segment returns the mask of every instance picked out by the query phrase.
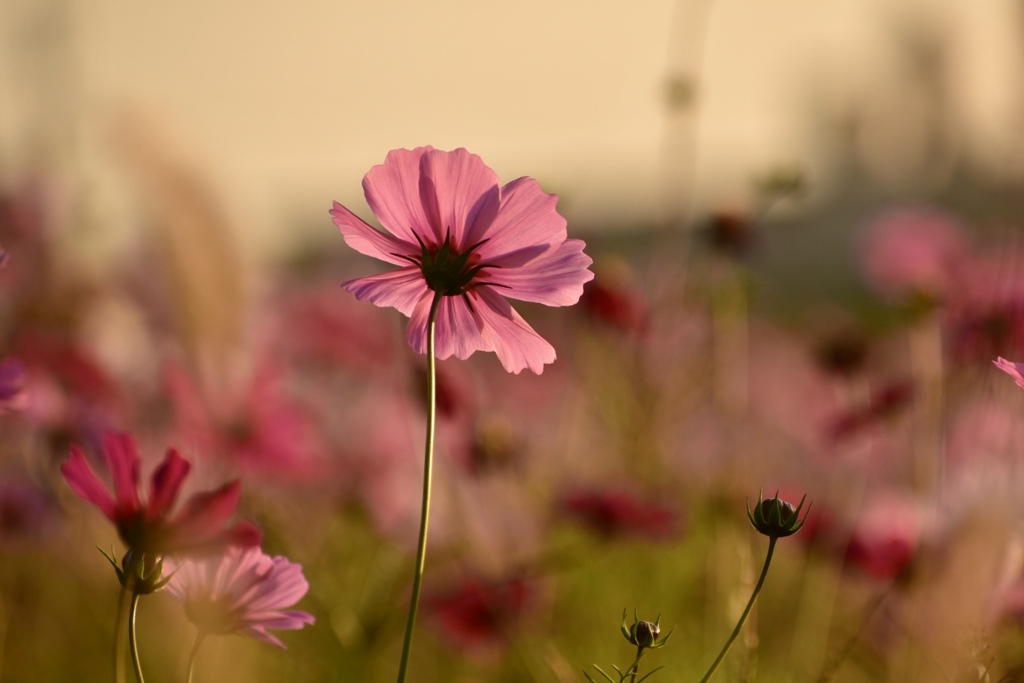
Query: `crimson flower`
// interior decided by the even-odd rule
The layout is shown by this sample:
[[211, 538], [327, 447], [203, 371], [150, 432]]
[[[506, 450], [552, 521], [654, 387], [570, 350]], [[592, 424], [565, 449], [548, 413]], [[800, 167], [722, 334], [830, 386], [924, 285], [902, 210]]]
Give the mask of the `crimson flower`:
[[175, 572], [166, 588], [171, 595], [183, 603], [187, 618], [196, 626], [201, 635], [243, 635], [283, 648], [285, 643], [267, 630], [296, 630], [316, 620], [307, 612], [286, 610], [307, 594], [309, 585], [302, 572], [302, 567], [284, 557], [270, 557], [257, 548], [231, 547], [221, 557], [170, 563], [168, 569]]
[[605, 539], [621, 536], [632, 536], [654, 538], [666, 538], [674, 534], [679, 528], [678, 516], [674, 508], [658, 503], [645, 500], [620, 490], [580, 490], [565, 496], [561, 502], [562, 509], [570, 516], [581, 522]]
[[429, 615], [436, 624], [438, 632], [453, 645], [463, 647], [478, 654], [500, 651], [509, 636], [530, 606], [536, 602], [538, 596], [536, 586], [520, 578], [494, 582], [469, 577], [447, 592], [440, 592], [428, 597], [425, 604]]
[[140, 461], [134, 441], [130, 435], [110, 432], [104, 435], [103, 450], [113, 481], [113, 495], [93, 471], [81, 449], [72, 444], [70, 456], [60, 467], [65, 479], [78, 496], [99, 508], [115, 525], [122, 540], [131, 550], [154, 555], [206, 552], [230, 545], [259, 545], [260, 533], [248, 523], [239, 523], [229, 528], [225, 525], [237, 506], [240, 486], [236, 480], [217, 489], [193, 495], [176, 515], [170, 515], [191, 465], [173, 448], [168, 449], [165, 459], [152, 475], [147, 502], [143, 504], [138, 493]]
[[375, 166], [364, 176], [363, 187], [368, 204], [387, 232], [377, 231], [336, 201], [330, 213], [348, 245], [361, 253], [401, 267], [396, 270], [348, 281], [343, 286], [359, 298], [383, 307], [394, 307], [410, 318], [406, 339], [417, 353], [426, 353], [429, 313], [435, 294], [442, 297], [437, 313], [435, 353], [438, 358], [457, 357], [463, 360], [476, 351], [494, 351], [507, 371], [517, 373], [526, 367], [538, 374], [555, 359], [555, 349], [525, 322], [505, 298], [556, 306], [575, 305], [593, 274], [587, 268], [593, 261], [583, 253], [584, 242], [567, 238], [565, 219], [555, 211], [557, 197], [543, 192], [536, 181], [525, 176], [500, 187], [497, 176], [481, 159], [462, 148], [449, 152], [424, 147], [390, 151], [382, 165]]

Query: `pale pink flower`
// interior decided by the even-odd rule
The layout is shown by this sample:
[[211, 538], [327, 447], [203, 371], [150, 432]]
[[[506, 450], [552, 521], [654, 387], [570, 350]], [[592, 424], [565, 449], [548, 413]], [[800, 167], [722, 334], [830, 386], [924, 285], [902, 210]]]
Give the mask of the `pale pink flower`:
[[1005, 372], [1012, 377], [1018, 386], [1024, 389], [1024, 363], [1018, 363], [1007, 360], [999, 356], [997, 360], [993, 361], [994, 365]]
[[567, 239], [566, 220], [555, 211], [557, 197], [543, 192], [535, 180], [524, 176], [501, 187], [496, 174], [478, 157], [461, 148], [450, 152], [425, 147], [390, 151], [383, 164], [373, 167], [362, 182], [368, 204], [387, 232], [377, 231], [336, 201], [330, 214], [350, 247], [364, 254], [401, 267], [396, 270], [348, 281], [343, 285], [358, 298], [383, 307], [394, 307], [410, 318], [406, 339], [416, 352], [426, 353], [428, 316], [435, 293], [443, 296], [437, 313], [436, 356], [466, 358], [476, 351], [494, 351], [507, 371], [517, 373], [526, 367], [538, 374], [555, 359], [555, 350], [511, 306], [506, 298], [557, 306], [573, 305], [580, 299], [584, 283], [593, 278], [582, 240]]
[[913, 294], [942, 298], [956, 282], [958, 271], [968, 254], [968, 247], [959, 225], [950, 217], [936, 210], [903, 208], [887, 212], [878, 218], [870, 228], [864, 244], [865, 269], [872, 284], [885, 294], [899, 299]]
[[80, 497], [96, 506], [114, 523], [121, 538], [130, 549], [152, 554], [206, 552], [230, 545], [258, 545], [260, 533], [249, 524], [239, 523], [229, 528], [224, 527], [238, 505], [239, 485], [237, 480], [212, 491], [196, 494], [174, 515], [170, 514], [191, 466], [174, 448], [169, 449], [163, 462], [152, 475], [147, 501], [143, 503], [138, 492], [140, 461], [133, 438], [127, 434], [107, 433], [104, 438], [103, 449], [113, 482], [113, 495], [93, 471], [81, 449], [72, 444], [70, 457], [62, 464], [61, 470], [70, 488]]
[[183, 604], [187, 618], [195, 625], [201, 635], [242, 635], [286, 649], [283, 642], [268, 630], [297, 630], [316, 621], [308, 612], [288, 610], [308, 592], [309, 585], [302, 572], [302, 566], [280, 556], [272, 557], [255, 548], [231, 547], [221, 557], [199, 560], [169, 561], [168, 571], [175, 573], [165, 589]]

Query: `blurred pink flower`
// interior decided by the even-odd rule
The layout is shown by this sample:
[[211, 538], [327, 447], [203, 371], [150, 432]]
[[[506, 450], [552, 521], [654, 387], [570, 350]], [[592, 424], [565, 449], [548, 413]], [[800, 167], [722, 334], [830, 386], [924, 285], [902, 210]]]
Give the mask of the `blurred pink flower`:
[[383, 311], [366, 307], [347, 297], [340, 301], [337, 295], [337, 285], [333, 280], [329, 287], [319, 285], [293, 288], [282, 292], [272, 305], [272, 320], [265, 334], [275, 346], [300, 363], [313, 366], [319, 372], [326, 366], [360, 374], [370, 375], [393, 366], [396, 361], [396, 345], [393, 341], [393, 329]]
[[872, 284], [885, 294], [897, 298], [904, 298], [910, 295], [922, 295], [932, 298], [942, 298], [955, 280], [961, 263], [969, 252], [959, 224], [945, 214], [933, 209], [903, 209], [888, 211], [875, 221], [870, 228], [864, 244], [865, 269]]
[[813, 517], [801, 532], [807, 536], [806, 540], [824, 547], [847, 566], [878, 580], [897, 580], [905, 577], [913, 561], [926, 542], [930, 540], [934, 526], [925, 507], [902, 493], [888, 492], [875, 495], [866, 503], [852, 523], [845, 522], [820, 509], [812, 510]]
[[225, 459], [246, 474], [267, 478], [309, 479], [321, 473], [320, 465], [324, 449], [308, 411], [284, 391], [282, 374], [269, 363], [263, 363], [248, 381], [233, 382], [216, 396], [203, 391], [180, 365], [170, 365], [165, 369], [164, 378], [175, 409], [179, 438], [194, 444], [200, 455]]
[[424, 605], [430, 619], [436, 623], [439, 633], [452, 644], [464, 648], [478, 656], [502, 650], [511, 632], [527, 609], [538, 597], [536, 587], [520, 578], [501, 581], [487, 581], [470, 576], [448, 592], [437, 592], [425, 598]]
[[15, 358], [7, 358], [0, 362], [0, 412], [21, 406], [23, 396], [23, 392], [26, 382], [26, 369], [23, 363]]
[[287, 610], [308, 592], [309, 585], [302, 572], [302, 566], [280, 556], [274, 557], [266, 555], [258, 548], [231, 547], [221, 557], [198, 560], [168, 561], [167, 570], [174, 573], [166, 588], [173, 597], [182, 602], [188, 619], [195, 625], [201, 636], [238, 634], [283, 648], [285, 644], [268, 630], [297, 630], [316, 621], [308, 612]]
[[593, 277], [583, 241], [566, 238], [566, 220], [555, 211], [556, 196], [544, 193], [533, 179], [523, 177], [499, 187], [497, 175], [476, 156], [461, 148], [450, 152], [423, 147], [412, 150], [391, 150], [383, 164], [373, 167], [362, 182], [368, 204], [388, 233], [377, 231], [336, 201], [330, 213], [349, 246], [361, 253], [402, 267], [382, 274], [350, 280], [343, 285], [359, 299], [395, 308], [410, 318], [406, 338], [415, 352], [427, 352], [427, 318], [435, 292], [443, 296], [437, 315], [436, 357], [443, 359], [453, 355], [463, 360], [476, 351], [494, 351], [507, 371], [517, 373], [526, 367], [538, 374], [555, 359], [555, 350], [508, 304], [508, 298], [554, 306], [572, 305], [580, 299], [584, 284]]
[[916, 394], [914, 384], [909, 380], [893, 380], [881, 385], [877, 391], [873, 393], [864, 405], [857, 406], [840, 413], [831, 420], [827, 427], [827, 436], [834, 442], [848, 438], [870, 426], [875, 425], [900, 413], [912, 403]]
[[1018, 363], [1006, 360], [1000, 356], [997, 360], [993, 361], [994, 365], [1005, 372], [1012, 377], [1018, 386], [1024, 389], [1024, 363]]
[[62, 464], [61, 470], [70, 488], [80, 497], [100, 509], [115, 525], [121, 538], [128, 547], [145, 553], [162, 554], [207, 552], [231, 545], [258, 545], [261, 534], [252, 526], [244, 522], [225, 529], [225, 524], [236, 508], [239, 495], [239, 482], [229, 483], [215, 490], [194, 495], [176, 515], [169, 517], [191, 465], [173, 448], [169, 448], [163, 462], [152, 475], [147, 503], [142, 503], [138, 491], [140, 460], [134, 441], [130, 435], [109, 432], [104, 436], [103, 450], [114, 484], [113, 495], [96, 475], [79, 447], [72, 444], [70, 457]]
[[578, 491], [565, 496], [561, 502], [561, 507], [569, 516], [578, 520], [602, 537], [633, 536], [653, 538], [666, 538], [676, 534], [679, 526], [679, 516], [676, 510], [663, 504], [645, 500], [619, 489], [600, 491]]

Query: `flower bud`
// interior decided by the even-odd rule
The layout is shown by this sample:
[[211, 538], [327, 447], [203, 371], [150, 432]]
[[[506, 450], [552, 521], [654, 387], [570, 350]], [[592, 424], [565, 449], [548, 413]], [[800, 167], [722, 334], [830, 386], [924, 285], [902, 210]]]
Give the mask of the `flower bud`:
[[634, 612], [634, 621], [632, 625], [627, 626], [626, 614], [624, 610], [622, 624], [620, 629], [627, 641], [641, 649], [656, 649], [663, 646], [671, 635], [671, 632], [663, 638], [659, 638], [661, 633], [660, 624], [660, 617], [654, 622], [639, 620]]
[[780, 538], [795, 534], [803, 525], [806, 519], [806, 513], [801, 520], [800, 513], [806, 499], [806, 494], [801, 500], [799, 505], [795, 507], [790, 503], [779, 499], [777, 492], [774, 498], [766, 500], [759, 493], [759, 500], [752, 514], [748, 507], [748, 518], [753, 527], [762, 534], [774, 538]]
[[159, 556], [149, 555], [134, 549], [129, 549], [123, 558], [119, 566], [112, 556], [101, 550], [103, 554], [114, 568], [119, 582], [125, 589], [139, 595], [144, 595], [158, 592], [168, 583], [171, 577], [163, 578], [163, 558]]

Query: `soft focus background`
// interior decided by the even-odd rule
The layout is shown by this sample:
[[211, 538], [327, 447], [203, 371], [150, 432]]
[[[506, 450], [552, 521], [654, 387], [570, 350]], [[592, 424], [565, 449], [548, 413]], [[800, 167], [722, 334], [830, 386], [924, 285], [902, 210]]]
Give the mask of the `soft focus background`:
[[[1018, 0], [703, 0], [622, 4], [583, 2], [265, 2], [6, 0], [0, 4], [0, 245], [7, 253], [0, 284], [0, 514], [0, 681], [111, 680], [117, 584], [96, 546], [122, 548], [102, 514], [73, 496], [57, 470], [73, 442], [84, 447], [100, 472], [99, 436], [110, 428], [137, 436], [146, 476], [172, 444], [193, 460], [195, 490], [242, 479], [241, 517], [262, 527], [266, 550], [301, 563], [312, 587], [299, 606], [317, 616], [317, 625], [284, 636], [287, 652], [236, 637], [212, 640], [199, 658], [198, 681], [393, 680], [400, 646], [418, 508], [424, 364], [405, 347], [400, 315], [354, 301], [338, 284], [376, 268], [347, 249], [327, 213], [335, 199], [370, 220], [359, 181], [392, 147], [467, 147], [507, 180], [528, 174], [559, 196], [571, 236], [586, 239], [597, 276], [573, 309], [521, 311], [556, 347], [560, 358], [541, 375], [508, 376], [490, 355], [443, 364], [437, 503], [413, 679], [465, 681], [579, 681], [590, 664], [628, 666], [634, 653], [617, 632], [623, 608], [677, 629], [668, 646], [643, 660], [655, 680], [697, 680], [724, 642], [756, 579], [766, 544], [747, 524], [743, 503], [763, 490], [815, 501], [808, 528], [782, 542], [762, 599], [720, 680], [821, 681], [1010, 681], [1024, 677], [1023, 392], [990, 363], [998, 356], [1024, 361], [1024, 4]], [[191, 629], [173, 600], [160, 594], [140, 607], [140, 641], [150, 681], [180, 680]]]

